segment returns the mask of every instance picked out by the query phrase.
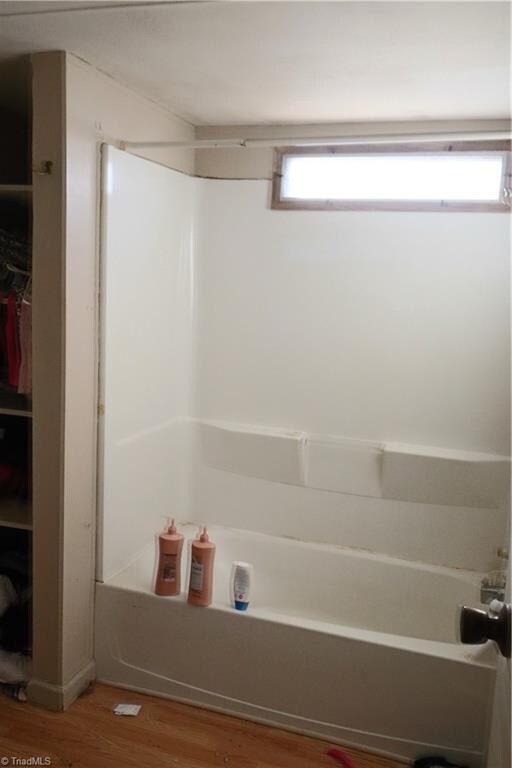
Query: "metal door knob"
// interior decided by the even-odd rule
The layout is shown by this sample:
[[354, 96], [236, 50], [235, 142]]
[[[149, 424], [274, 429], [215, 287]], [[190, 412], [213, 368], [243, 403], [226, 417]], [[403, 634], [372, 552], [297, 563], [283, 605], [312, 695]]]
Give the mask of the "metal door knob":
[[487, 611], [465, 606], [461, 607], [460, 620], [460, 641], [465, 644], [482, 644], [490, 640], [494, 640], [503, 656], [510, 659], [511, 653], [511, 624], [512, 608], [510, 604], [501, 604], [501, 608], [497, 611]]

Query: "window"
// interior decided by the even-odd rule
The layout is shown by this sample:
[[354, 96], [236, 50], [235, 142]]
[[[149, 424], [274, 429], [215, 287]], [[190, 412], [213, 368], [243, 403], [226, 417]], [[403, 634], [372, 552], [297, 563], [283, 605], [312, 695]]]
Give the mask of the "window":
[[287, 209], [407, 210], [510, 211], [511, 195], [510, 145], [506, 142], [481, 143], [463, 142], [444, 145], [439, 144], [349, 147], [313, 147], [276, 150], [276, 161], [273, 185], [272, 207]]

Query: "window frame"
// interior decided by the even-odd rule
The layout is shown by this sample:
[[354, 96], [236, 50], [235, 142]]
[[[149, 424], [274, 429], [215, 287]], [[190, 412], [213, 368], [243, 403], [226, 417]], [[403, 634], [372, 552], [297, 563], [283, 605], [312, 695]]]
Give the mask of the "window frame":
[[[418, 142], [414, 143], [372, 144], [284, 147], [275, 148], [272, 182], [271, 208], [277, 210], [326, 210], [365, 211], [488, 212], [510, 213], [512, 198], [512, 179], [511, 142], [507, 140], [494, 141], [484, 141]], [[502, 155], [504, 159], [501, 185], [502, 195], [500, 202], [443, 201], [371, 200], [360, 201], [351, 200], [282, 199], [283, 164], [287, 156], [339, 155], [398, 154], [402, 155], [417, 154], [432, 153], [482, 154], [489, 153]]]

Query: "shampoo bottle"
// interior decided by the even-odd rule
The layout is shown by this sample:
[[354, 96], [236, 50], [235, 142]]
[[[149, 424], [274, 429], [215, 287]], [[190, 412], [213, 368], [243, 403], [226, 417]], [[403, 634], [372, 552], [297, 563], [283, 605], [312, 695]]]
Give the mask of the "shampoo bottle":
[[191, 558], [190, 579], [188, 597], [188, 602], [193, 605], [206, 607], [210, 605], [212, 601], [213, 585], [213, 571], [215, 551], [215, 545], [209, 539], [206, 526], [203, 526], [199, 531], [197, 538], [192, 542], [191, 551]]
[[159, 535], [158, 539], [159, 547], [159, 557], [155, 588], [155, 594], [162, 596], [175, 596], [180, 594], [181, 582], [181, 560], [184, 537], [178, 533], [173, 519], [165, 532]]

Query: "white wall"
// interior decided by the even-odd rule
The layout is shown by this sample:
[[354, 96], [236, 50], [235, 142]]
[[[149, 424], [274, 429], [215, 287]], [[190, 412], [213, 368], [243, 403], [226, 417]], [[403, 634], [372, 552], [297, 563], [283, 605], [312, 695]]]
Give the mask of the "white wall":
[[[59, 709], [62, 705], [61, 687], [70, 681], [65, 675], [71, 657], [74, 664], [80, 665], [91, 661], [91, 635], [86, 631], [85, 638], [73, 647], [68, 641], [75, 623], [71, 614], [63, 610], [65, 582], [71, 590], [77, 583], [79, 591], [89, 576], [88, 563], [83, 577], [64, 557], [64, 496], [65, 474], [63, 442], [64, 425], [65, 293], [65, 189], [66, 169], [65, 146], [65, 60], [63, 54], [55, 52], [34, 55], [31, 60], [33, 75], [33, 164], [36, 168], [44, 161], [53, 163], [53, 173], [46, 175], [35, 174], [33, 180], [33, 436], [33, 632], [32, 677], [28, 690], [29, 700]], [[89, 595], [80, 607], [88, 620], [91, 603]], [[93, 542], [91, 537], [88, 542], [90, 548]]]
[[[270, 211], [268, 182], [192, 180], [114, 151], [124, 173], [107, 205], [107, 220], [114, 234], [105, 251], [117, 251], [118, 270], [107, 275], [107, 310], [121, 326], [140, 289], [123, 262], [137, 263], [142, 248], [166, 287], [173, 279], [180, 236], [193, 244], [185, 259], [192, 270], [196, 321], [192, 329], [194, 352], [188, 408], [175, 388], [184, 370], [182, 356], [158, 359], [179, 325], [190, 318], [179, 293], [161, 316], [144, 320], [147, 335], [155, 325], [162, 335], [154, 361], [163, 371], [150, 403], [145, 400], [147, 385], [138, 386], [137, 369], [145, 376], [147, 348], [129, 360], [130, 345], [106, 352], [106, 426], [108, 449], [105, 494], [105, 577], [127, 564], [160, 526], [158, 515], [170, 511], [182, 519], [208, 522], [370, 549], [405, 558], [484, 571], [496, 566], [495, 548], [504, 542], [504, 512], [491, 496], [452, 472], [480, 477], [492, 464], [484, 454], [508, 454], [509, 327], [508, 322], [508, 219], [501, 215], [310, 212]], [[154, 442], [162, 424], [194, 415], [178, 434], [189, 463], [170, 445]], [[443, 466], [421, 456], [419, 480], [409, 481], [415, 469], [406, 461], [423, 453], [421, 446], [434, 446]], [[179, 207], [192, 188], [196, 201], [194, 217]], [[161, 238], [150, 243], [143, 237], [148, 225]], [[167, 263], [160, 252], [160, 242], [168, 244]], [[145, 487], [139, 484], [138, 469], [142, 461]], [[415, 446], [402, 454], [396, 443]], [[491, 472], [486, 481], [493, 490], [495, 475]], [[177, 494], [177, 476], [185, 480]], [[115, 384], [109, 402], [108, 382]]]
[[437, 505], [372, 498], [271, 482], [221, 471], [206, 466], [198, 459], [194, 473], [194, 480], [191, 490], [191, 507], [188, 519], [277, 535], [377, 552], [404, 559], [485, 572], [497, 567], [496, 547], [504, 541], [505, 514], [502, 510]]
[[100, 513], [103, 517], [102, 558], [105, 568], [99, 570], [100, 579], [112, 576], [145, 545], [148, 535], [163, 528], [165, 516], [174, 515], [183, 519], [188, 492], [187, 477], [186, 420], [191, 414], [193, 390], [192, 368], [194, 348], [193, 327], [194, 296], [193, 243], [197, 180], [106, 146], [103, 157], [104, 190], [103, 199], [102, 278], [102, 359], [101, 416], [103, 464], [100, 480]]
[[199, 417], [380, 441], [388, 441], [509, 454], [509, 216], [498, 214], [315, 212], [270, 211], [268, 181], [212, 181], [203, 183], [198, 243], [199, 341]]
[[[34, 167], [50, 159], [55, 166], [52, 176], [35, 176], [34, 282], [35, 340], [34, 447], [35, 462], [34, 517], [37, 545], [35, 552], [35, 620], [34, 675], [30, 698], [58, 710], [69, 705], [93, 674], [93, 611], [96, 519], [98, 289], [99, 177], [100, 144], [107, 139], [191, 139], [194, 128], [79, 60], [62, 52], [36, 54], [33, 58], [34, 120]], [[195, 163], [193, 151], [160, 150], [147, 154], [162, 163], [191, 172]]]
[[[372, 549], [405, 558], [483, 570], [496, 567], [495, 548], [504, 539], [505, 511], [469, 501], [417, 504], [414, 493], [403, 502], [372, 498], [387, 481], [388, 464], [376, 461], [372, 476], [365, 470], [360, 492], [336, 493], [332, 489], [351, 490], [337, 482], [344, 469], [338, 459], [317, 452], [326, 435], [373, 441], [374, 447], [392, 442], [509, 455], [509, 220], [501, 215], [272, 211], [269, 207], [270, 186], [267, 181], [203, 181], [198, 236], [198, 364], [196, 416], [202, 420], [306, 433], [308, 478], [293, 480], [283, 474], [281, 483], [271, 482], [268, 468], [234, 473], [229, 459], [213, 459], [201, 433], [197, 439], [195, 478], [191, 491], [191, 518], [304, 538]], [[272, 444], [267, 441], [262, 460], [268, 466]], [[243, 464], [241, 442], [235, 464]]]

